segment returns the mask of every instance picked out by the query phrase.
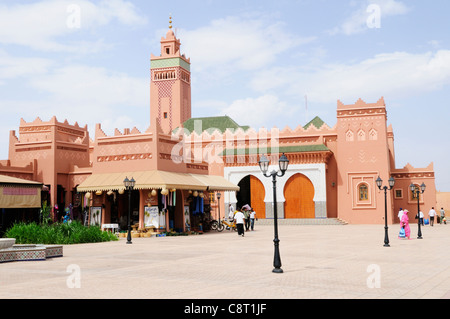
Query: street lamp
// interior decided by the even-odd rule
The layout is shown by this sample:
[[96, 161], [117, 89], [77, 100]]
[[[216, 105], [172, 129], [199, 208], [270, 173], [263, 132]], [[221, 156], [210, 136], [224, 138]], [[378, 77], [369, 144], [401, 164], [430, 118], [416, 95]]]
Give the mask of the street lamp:
[[260, 169], [265, 177], [272, 177], [273, 187], [273, 193], [274, 215], [274, 259], [273, 263], [274, 267], [273, 272], [278, 273], [282, 273], [283, 271], [281, 268], [281, 262], [279, 250], [278, 228], [277, 219], [278, 219], [277, 212], [276, 186], [276, 177], [283, 177], [289, 165], [289, 161], [284, 153], [283, 153], [279, 160], [279, 170], [277, 171], [273, 170], [270, 174], [267, 173], [269, 166], [270, 162], [268, 158], [262, 155], [259, 162]]
[[420, 213], [420, 197], [419, 195], [424, 193], [426, 186], [423, 182], [419, 190], [413, 183], [410, 185], [410, 189], [412, 193], [416, 196], [417, 196], [417, 200], [418, 210], [417, 214], [418, 224], [418, 239], [423, 239], [422, 236], [421, 230]]
[[217, 196], [218, 204], [218, 222], [220, 226], [220, 204], [221, 206], [220, 202], [221, 194], [219, 191], [216, 195]]
[[390, 177], [388, 182], [389, 184], [389, 188], [386, 186], [382, 187], [382, 180], [379, 176], [376, 181], [376, 183], [378, 187], [381, 191], [382, 188], [384, 190], [385, 200], [385, 232], [384, 247], [390, 247], [389, 242], [388, 234], [387, 217], [387, 190], [391, 190], [393, 187], [395, 183], [395, 181], [393, 177]]
[[127, 221], [128, 225], [127, 244], [132, 244], [131, 237], [131, 226], [130, 222], [131, 202], [131, 193], [134, 188], [135, 184], [135, 182], [134, 178], [130, 178], [132, 179], [130, 180], [126, 177], [124, 181], [123, 181], [125, 188], [128, 192], [129, 196], [128, 204], [128, 216]]

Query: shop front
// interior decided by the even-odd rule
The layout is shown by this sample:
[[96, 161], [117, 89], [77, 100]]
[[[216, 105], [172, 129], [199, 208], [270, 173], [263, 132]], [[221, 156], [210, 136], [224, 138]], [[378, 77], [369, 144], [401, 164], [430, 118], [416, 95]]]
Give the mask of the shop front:
[[16, 222], [39, 222], [40, 220], [41, 194], [42, 188], [42, 183], [30, 181], [9, 176], [0, 175], [0, 238], [4, 232]]
[[[194, 231], [200, 232], [205, 230], [205, 223], [211, 218], [211, 208], [220, 206], [215, 197], [215, 192], [233, 191], [240, 190], [237, 186], [218, 176], [170, 172], [158, 170], [149, 171], [127, 172], [107, 174], [93, 174], [77, 187], [77, 191], [82, 194], [88, 213], [87, 224], [96, 224], [100, 226], [109, 225], [115, 225], [124, 232], [127, 228], [128, 218], [128, 213], [130, 209], [130, 222], [134, 236], [145, 236], [150, 233], [172, 232], [183, 233]], [[135, 183], [133, 190], [126, 190], [123, 182], [125, 178], [134, 179]]]

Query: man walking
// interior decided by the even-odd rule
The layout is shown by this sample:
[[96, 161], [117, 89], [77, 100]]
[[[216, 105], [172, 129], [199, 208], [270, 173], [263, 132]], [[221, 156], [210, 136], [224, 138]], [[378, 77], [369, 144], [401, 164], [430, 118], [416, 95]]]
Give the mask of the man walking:
[[250, 215], [250, 225], [252, 232], [254, 229], [255, 218], [257, 221], [256, 214], [256, 213], [252, 207]]
[[234, 215], [234, 219], [236, 223], [236, 224], [238, 235], [242, 235], [243, 238], [244, 236], [244, 215], [241, 210], [238, 210]]
[[443, 207], [441, 207], [440, 212], [440, 223], [441, 225], [444, 221], [444, 224], [446, 224], [445, 215], [445, 209], [444, 211]]
[[248, 231], [250, 227], [250, 213], [248, 209], [244, 209], [243, 213], [244, 215], [245, 231]]
[[436, 215], [436, 210], [435, 212], [434, 207], [432, 207], [432, 208], [429, 212], [428, 214], [430, 218], [430, 225], [433, 226], [434, 224], [434, 218]]

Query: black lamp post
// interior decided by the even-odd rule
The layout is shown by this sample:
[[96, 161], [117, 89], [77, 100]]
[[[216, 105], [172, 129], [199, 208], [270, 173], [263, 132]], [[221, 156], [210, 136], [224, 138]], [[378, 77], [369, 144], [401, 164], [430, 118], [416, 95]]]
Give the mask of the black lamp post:
[[125, 188], [128, 192], [129, 196], [128, 204], [128, 216], [127, 221], [128, 225], [127, 244], [132, 244], [131, 235], [130, 213], [131, 211], [131, 193], [134, 188], [135, 184], [135, 181], [132, 177], [130, 181], [127, 177], [126, 177], [124, 181], [123, 180]]
[[384, 247], [390, 247], [389, 242], [388, 232], [387, 219], [387, 191], [392, 189], [395, 183], [395, 181], [393, 177], [390, 177], [388, 182], [389, 184], [389, 188], [386, 186], [382, 187], [382, 180], [379, 176], [376, 181], [376, 183], [378, 187], [381, 191], [382, 188], [384, 190], [385, 200], [385, 232]]
[[216, 196], [217, 196], [218, 204], [218, 222], [220, 226], [220, 204], [221, 206], [220, 202], [221, 194], [219, 191]]
[[420, 194], [423, 194], [426, 188], [426, 186], [423, 182], [422, 185], [421, 184], [420, 189], [418, 188], [412, 183], [410, 186], [410, 189], [412, 193], [416, 196], [417, 196], [417, 204], [418, 209], [417, 213], [418, 225], [418, 235], [417, 239], [423, 239], [422, 236], [421, 230], [420, 213]]
[[262, 172], [265, 177], [272, 177], [273, 187], [273, 194], [274, 216], [274, 259], [273, 263], [274, 267], [273, 272], [278, 273], [282, 273], [283, 271], [281, 268], [281, 262], [279, 250], [278, 228], [277, 219], [278, 219], [277, 212], [276, 186], [276, 176], [280, 177], [284, 176], [289, 164], [289, 160], [287, 158], [284, 153], [283, 153], [279, 160], [279, 171], [273, 170], [271, 173], [267, 174], [270, 162], [268, 158], [263, 155], [260, 159], [259, 164], [260, 168]]

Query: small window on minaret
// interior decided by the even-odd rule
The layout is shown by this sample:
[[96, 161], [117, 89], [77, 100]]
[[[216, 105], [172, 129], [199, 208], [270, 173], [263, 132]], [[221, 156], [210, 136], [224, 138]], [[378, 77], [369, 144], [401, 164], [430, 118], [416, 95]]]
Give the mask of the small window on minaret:
[[168, 113], [166, 112], [164, 112], [164, 118], [167, 119], [168, 115]]
[[166, 48], [166, 54], [170, 54], [170, 48]]

